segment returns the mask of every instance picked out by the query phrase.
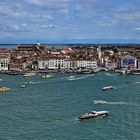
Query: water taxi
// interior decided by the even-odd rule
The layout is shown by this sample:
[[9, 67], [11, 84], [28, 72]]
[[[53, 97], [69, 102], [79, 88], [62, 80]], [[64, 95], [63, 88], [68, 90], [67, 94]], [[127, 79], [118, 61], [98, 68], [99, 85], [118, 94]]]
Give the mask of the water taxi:
[[21, 88], [25, 88], [26, 86], [27, 85], [23, 84], [22, 83]]
[[106, 90], [111, 90], [115, 88], [112, 86], [108, 86], [104, 87], [101, 89], [105, 91]]
[[108, 102], [101, 100], [94, 100], [94, 104], [106, 104]]
[[77, 117], [81, 120], [92, 119], [92, 118], [103, 117], [108, 116], [109, 112], [107, 111], [91, 111], [91, 112], [83, 114], [79, 117]]

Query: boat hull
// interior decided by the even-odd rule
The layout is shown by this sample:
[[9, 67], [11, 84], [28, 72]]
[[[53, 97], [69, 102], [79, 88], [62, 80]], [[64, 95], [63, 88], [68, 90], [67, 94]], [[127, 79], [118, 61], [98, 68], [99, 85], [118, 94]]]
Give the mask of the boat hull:
[[108, 112], [106, 112], [104, 113], [96, 114], [96, 115], [82, 116], [82, 115], [79, 117], [78, 117], [81, 121], [91, 119], [102, 117], [104, 117], [108, 116]]
[[110, 86], [102, 88], [103, 91], [108, 90], [113, 90], [115, 88], [113, 86]]
[[113, 90], [113, 88], [110, 88], [106, 89], [101, 89], [104, 91], [109, 90]]

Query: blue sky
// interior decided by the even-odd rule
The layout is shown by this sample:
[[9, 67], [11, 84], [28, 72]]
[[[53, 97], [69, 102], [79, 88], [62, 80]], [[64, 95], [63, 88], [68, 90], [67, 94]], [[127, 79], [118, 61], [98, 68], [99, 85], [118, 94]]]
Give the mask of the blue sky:
[[24, 42], [28, 43], [33, 42], [39, 40], [40, 42], [55, 41], [78, 40], [95, 40], [114, 40], [119, 42], [119, 39], [132, 42], [140, 42], [140, 0], [0, 0], [0, 43], [24, 43]]

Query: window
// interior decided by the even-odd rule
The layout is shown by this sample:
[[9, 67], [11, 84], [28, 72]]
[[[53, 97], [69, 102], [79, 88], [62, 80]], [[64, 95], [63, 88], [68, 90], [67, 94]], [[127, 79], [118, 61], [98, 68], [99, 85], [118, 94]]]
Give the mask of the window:
[[1, 67], [4, 67], [4, 63], [2, 61], [1, 63]]

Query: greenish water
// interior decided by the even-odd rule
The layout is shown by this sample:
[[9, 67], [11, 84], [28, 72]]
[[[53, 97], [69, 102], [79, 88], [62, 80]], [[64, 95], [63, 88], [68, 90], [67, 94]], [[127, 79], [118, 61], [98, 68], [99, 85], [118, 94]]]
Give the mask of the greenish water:
[[[70, 81], [68, 80], [69, 74], [57, 74], [53, 75], [50, 79], [43, 79], [39, 76], [31, 77], [22, 77], [21, 75], [13, 76], [1, 74], [0, 77], [3, 81], [0, 81], [0, 86], [4, 86], [9, 87], [12, 89], [10, 92], [0, 94], [0, 140], [109, 140], [107, 139], [116, 140], [140, 140], [140, 76], [124, 76], [115, 74], [103, 73], [99, 73], [95, 75], [76, 75], [76, 79]], [[106, 110], [110, 112], [108, 117], [100, 119], [94, 119], [81, 122], [76, 118], [81, 114], [94, 110]], [[111, 84], [117, 88], [111, 91], [102, 91], [102, 87], [107, 85]], [[108, 102], [105, 104], [94, 104], [93, 101], [98, 99], [103, 100]], [[23, 81], [33, 82], [29, 84], [24, 88], [20, 87]], [[136, 82], [131, 84], [125, 83], [131, 80]]]

